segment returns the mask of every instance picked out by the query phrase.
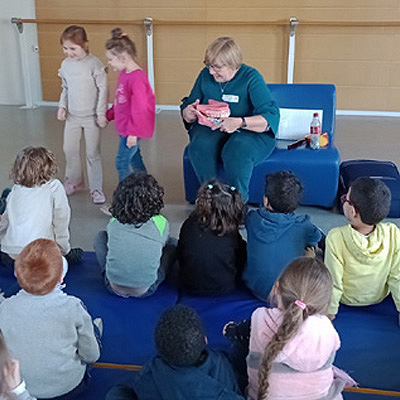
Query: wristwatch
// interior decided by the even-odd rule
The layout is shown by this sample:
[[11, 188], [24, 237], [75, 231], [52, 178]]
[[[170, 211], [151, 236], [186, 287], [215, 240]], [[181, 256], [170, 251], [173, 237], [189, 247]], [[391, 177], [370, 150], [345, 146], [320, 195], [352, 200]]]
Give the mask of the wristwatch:
[[241, 117], [242, 122], [241, 124], [241, 128], [245, 128], [247, 127], [247, 123], [246, 122], [245, 117]]

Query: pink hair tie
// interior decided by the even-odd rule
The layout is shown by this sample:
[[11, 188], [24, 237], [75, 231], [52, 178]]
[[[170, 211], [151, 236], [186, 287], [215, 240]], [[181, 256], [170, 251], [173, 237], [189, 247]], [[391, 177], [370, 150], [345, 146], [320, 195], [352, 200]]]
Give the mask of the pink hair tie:
[[306, 304], [300, 300], [296, 299], [294, 303], [300, 308], [303, 310], [306, 308]]

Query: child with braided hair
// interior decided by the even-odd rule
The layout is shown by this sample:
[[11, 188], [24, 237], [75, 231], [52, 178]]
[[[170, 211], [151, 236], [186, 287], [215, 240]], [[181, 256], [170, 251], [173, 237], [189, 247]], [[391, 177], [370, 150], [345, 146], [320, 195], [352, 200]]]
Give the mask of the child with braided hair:
[[[320, 260], [310, 257], [303, 257], [295, 260], [289, 264], [275, 284], [270, 296], [271, 303], [275, 308], [260, 307], [253, 312], [251, 319], [247, 361], [248, 385], [248, 399], [257, 400], [296, 399], [311, 400], [316, 399], [337, 400], [342, 399], [341, 392], [344, 386], [352, 386], [356, 383], [344, 372], [333, 366], [335, 355], [340, 346], [340, 337], [327, 316], [332, 290], [332, 280], [328, 270]], [[230, 323], [223, 329], [226, 337], [235, 338], [235, 330], [240, 331], [238, 325]]]
[[221, 295], [234, 289], [241, 275], [246, 259], [246, 244], [239, 232], [239, 226], [242, 222], [244, 215], [244, 205], [239, 191], [233, 186], [226, 185], [214, 179], [207, 182], [199, 189], [194, 212], [188, 218], [181, 227], [178, 244], [178, 257], [180, 268], [180, 284], [186, 291], [197, 294], [212, 295]]

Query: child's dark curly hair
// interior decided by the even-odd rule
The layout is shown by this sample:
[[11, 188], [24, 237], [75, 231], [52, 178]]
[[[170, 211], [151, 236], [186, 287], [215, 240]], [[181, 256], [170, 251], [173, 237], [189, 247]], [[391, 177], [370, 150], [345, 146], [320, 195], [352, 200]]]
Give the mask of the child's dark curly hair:
[[230, 186], [214, 179], [202, 185], [198, 192], [194, 214], [195, 213], [199, 226], [206, 230], [210, 230], [220, 236], [227, 234], [236, 232], [243, 220], [245, 212], [244, 204], [240, 193], [234, 186]]
[[112, 205], [110, 209], [111, 214], [122, 224], [133, 224], [137, 227], [146, 222], [152, 217], [159, 214], [164, 205], [163, 199], [164, 193], [164, 189], [159, 185], [157, 181], [152, 175], [144, 173], [133, 173], [120, 182], [113, 195]]

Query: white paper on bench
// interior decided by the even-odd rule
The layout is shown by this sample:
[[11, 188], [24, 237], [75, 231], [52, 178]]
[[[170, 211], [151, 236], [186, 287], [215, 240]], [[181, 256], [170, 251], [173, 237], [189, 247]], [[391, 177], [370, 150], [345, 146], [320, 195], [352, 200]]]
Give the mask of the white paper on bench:
[[310, 125], [313, 118], [313, 113], [317, 112], [319, 114], [319, 118], [322, 126], [323, 116], [323, 110], [299, 109], [280, 108], [280, 121], [276, 138], [283, 140], [296, 140], [303, 139], [305, 135], [309, 134], [310, 129]]

